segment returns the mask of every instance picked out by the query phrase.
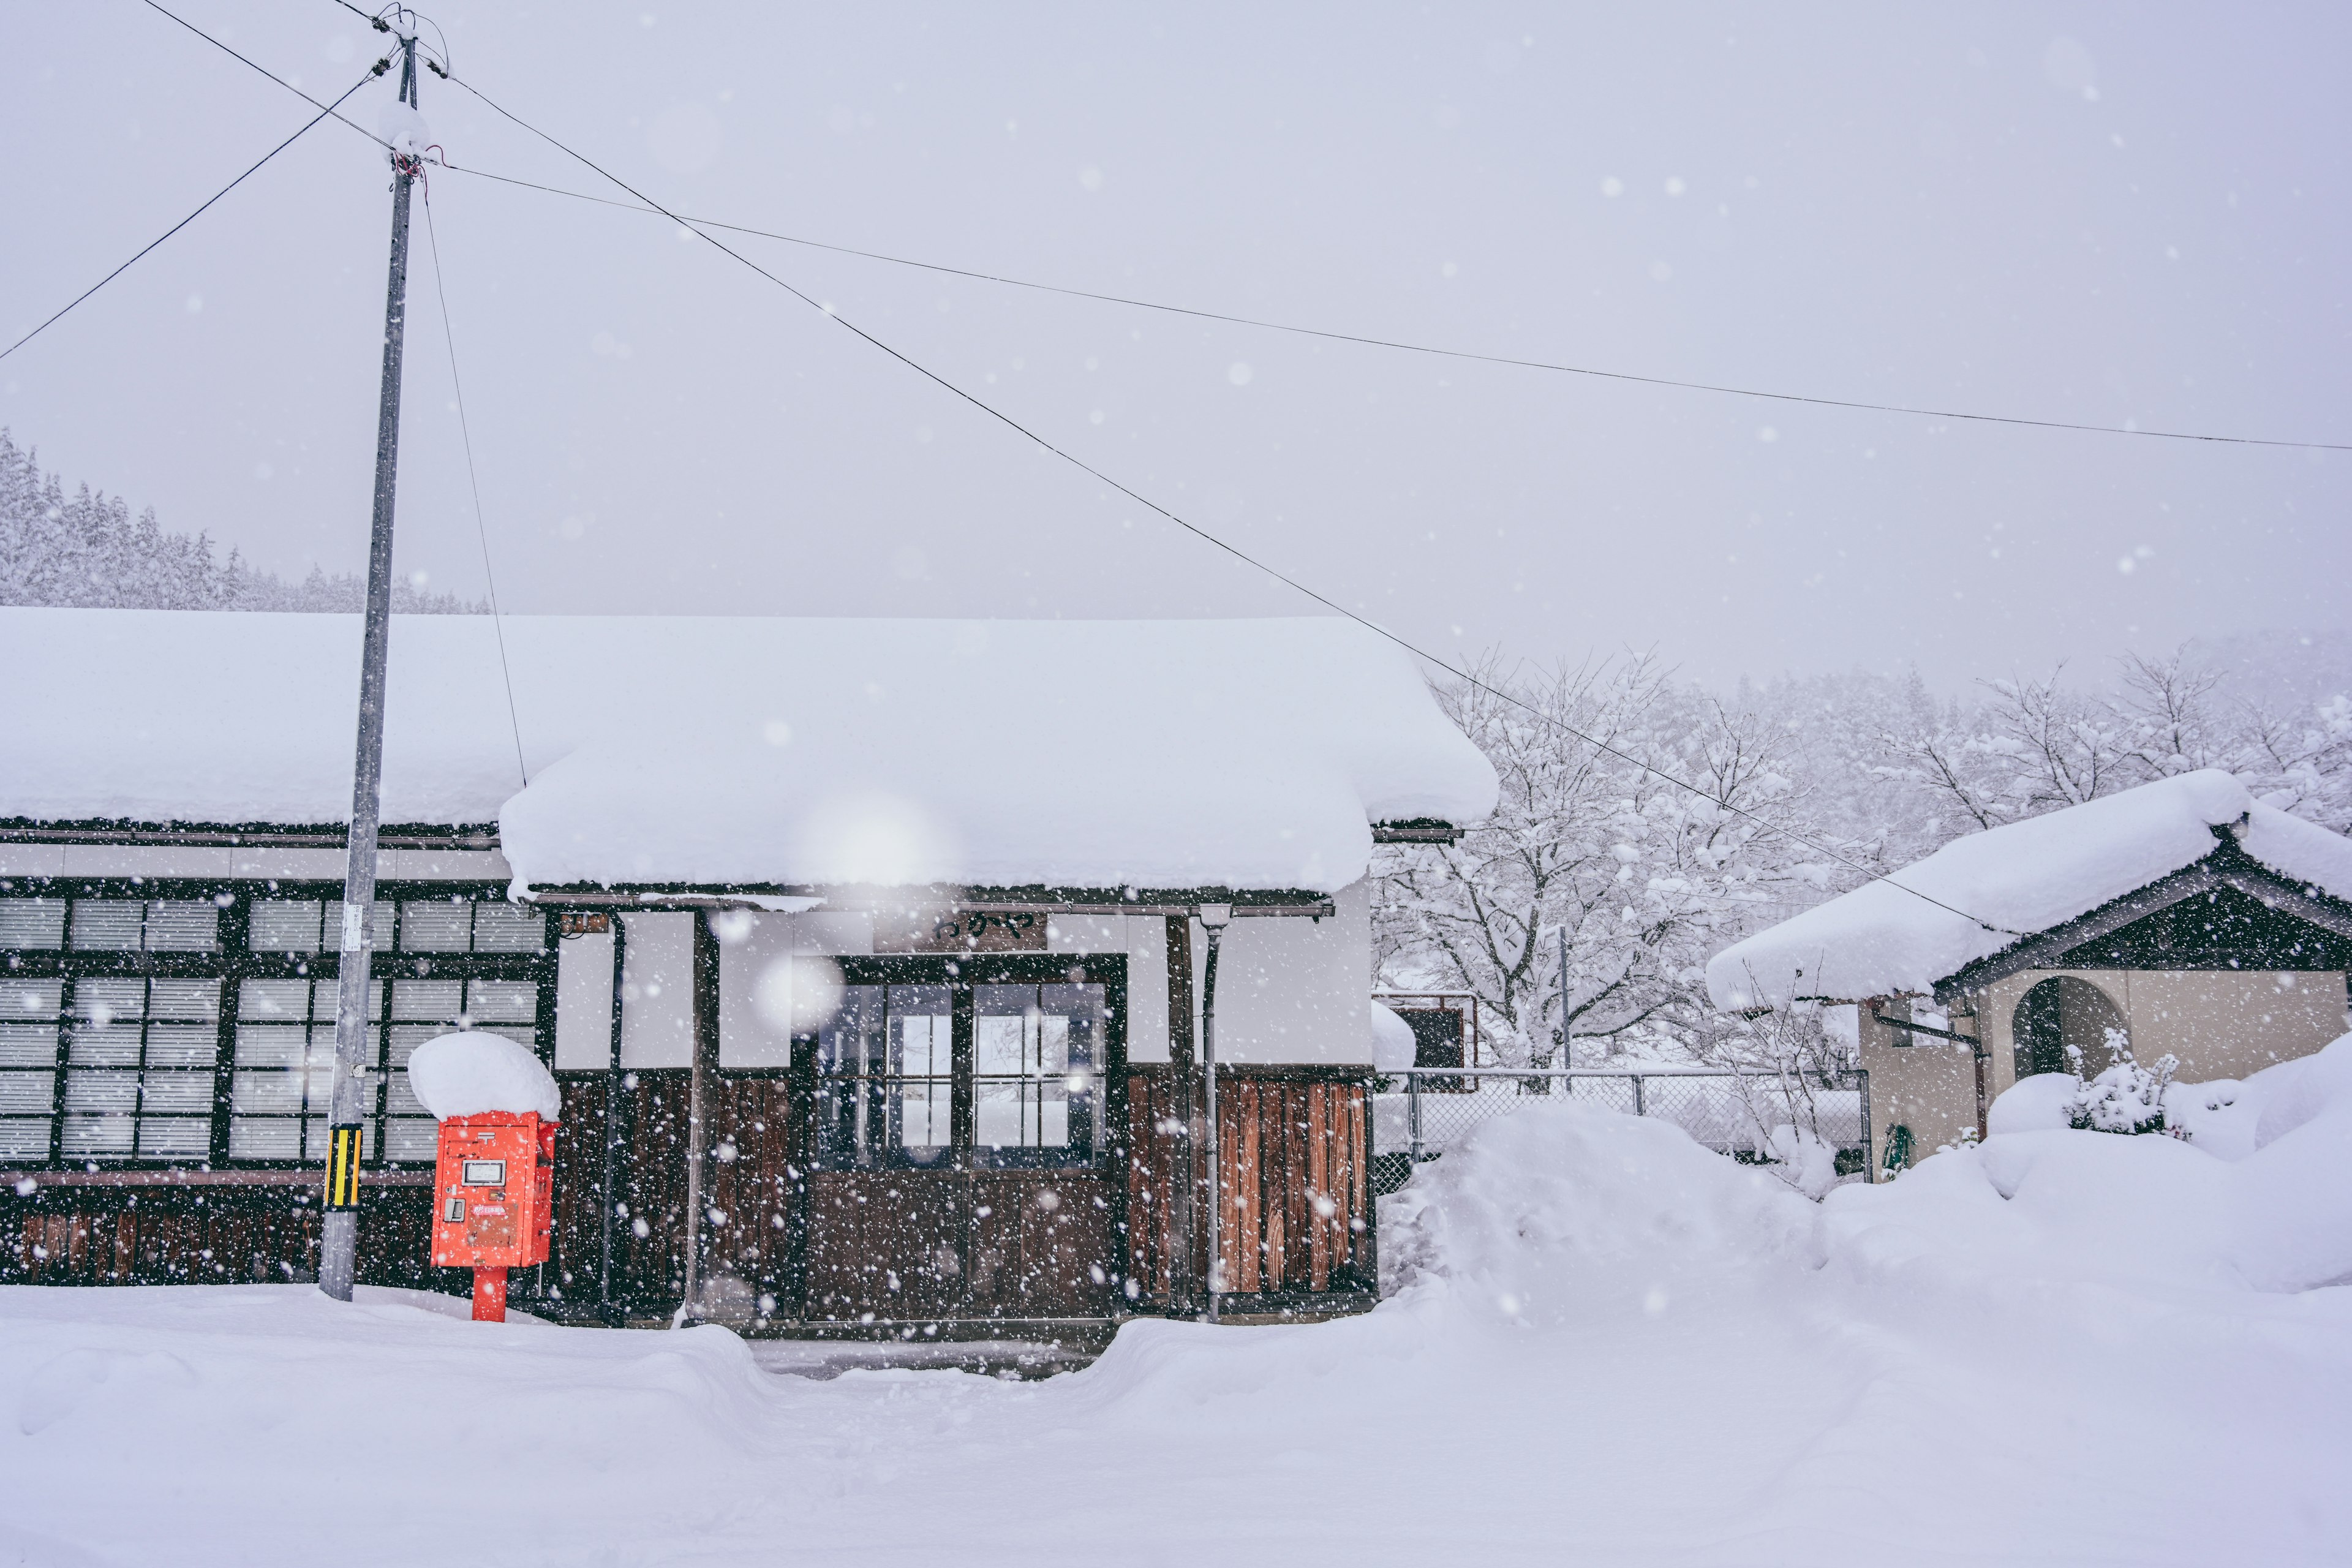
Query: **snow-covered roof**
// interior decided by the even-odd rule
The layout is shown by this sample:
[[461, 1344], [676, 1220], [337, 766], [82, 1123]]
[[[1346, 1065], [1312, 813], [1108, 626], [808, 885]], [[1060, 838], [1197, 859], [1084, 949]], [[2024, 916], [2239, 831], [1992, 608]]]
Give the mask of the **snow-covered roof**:
[[2216, 827], [2243, 820], [2236, 848], [2280, 877], [2339, 899], [2352, 899], [2352, 840], [2256, 801], [2233, 776], [2205, 769], [1956, 840], [1899, 872], [1832, 899], [1717, 953], [1706, 969], [1710, 995], [1717, 1006], [1731, 1009], [1782, 1005], [1801, 996], [1845, 1002], [1903, 994], [1925, 994], [1965, 967], [2095, 910], [2214, 854]]
[[[506, 858], [526, 883], [730, 882], [1292, 888], [1333, 891], [1364, 874], [1372, 821], [1483, 818], [1496, 794], [1492, 768], [1436, 706], [1412, 661], [1369, 630], [1339, 618], [1139, 622], [516, 616], [502, 621], [529, 787], [522, 787], [493, 624], [483, 616], [398, 616], [392, 631], [383, 815], [387, 824], [499, 824]], [[0, 608], [0, 818], [318, 826], [348, 820], [360, 635], [355, 616]]]

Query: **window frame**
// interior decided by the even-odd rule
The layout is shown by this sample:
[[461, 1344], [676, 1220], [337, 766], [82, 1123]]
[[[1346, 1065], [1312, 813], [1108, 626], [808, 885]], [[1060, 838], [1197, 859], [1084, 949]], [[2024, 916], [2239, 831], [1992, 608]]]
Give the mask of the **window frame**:
[[[819, 1071], [819, 1042], [816, 1029], [793, 1033], [792, 1073], [798, 1088], [812, 1170], [830, 1173], [871, 1171], [916, 1173], [997, 1174], [1109, 1172], [1123, 1143], [1128, 1010], [1127, 958], [1124, 953], [1026, 953], [1006, 954], [800, 957], [794, 961], [837, 964], [844, 985], [950, 986], [952, 1021], [950, 1140], [947, 1159], [921, 1163], [891, 1151], [868, 1163], [843, 1163], [830, 1156], [821, 1113], [825, 1075]], [[975, 987], [998, 984], [1032, 986], [1072, 984], [1099, 985], [1104, 992], [1103, 1060], [1094, 1067], [1090, 1137], [1084, 1160], [1056, 1159], [1023, 1146], [984, 1147], [978, 1143]]]
[[[342, 883], [299, 879], [26, 876], [0, 877], [0, 899], [43, 898], [68, 900], [59, 948], [0, 950], [0, 984], [13, 978], [62, 980], [46, 1161], [0, 1161], [5, 1171], [168, 1171], [186, 1169], [317, 1172], [321, 1159], [231, 1157], [232, 1095], [243, 982], [249, 979], [336, 981], [341, 955], [331, 947], [315, 952], [255, 952], [248, 946], [253, 905], [266, 900], [317, 900], [328, 917], [342, 899]], [[130, 1152], [68, 1156], [63, 1151], [76, 984], [86, 978], [216, 979], [221, 983], [206, 1152], [203, 1155], [141, 1157], [135, 1131]], [[371, 979], [382, 984], [373, 1027], [380, 1031], [386, 1064], [378, 1068], [366, 1124], [376, 1132], [362, 1168], [380, 1171], [428, 1170], [432, 1159], [390, 1160], [383, 1132], [388, 1114], [394, 981], [417, 978], [526, 981], [535, 988], [532, 1047], [542, 1061], [553, 1061], [558, 944], [556, 911], [540, 908], [543, 933], [539, 952], [405, 952], [394, 943], [372, 952]], [[205, 900], [218, 910], [215, 945], [209, 952], [75, 948], [72, 900]], [[497, 879], [380, 880], [378, 902], [458, 901], [505, 905], [507, 883]], [[298, 1126], [310, 1119], [307, 1108], [290, 1118]], [[322, 921], [322, 943], [331, 938]]]

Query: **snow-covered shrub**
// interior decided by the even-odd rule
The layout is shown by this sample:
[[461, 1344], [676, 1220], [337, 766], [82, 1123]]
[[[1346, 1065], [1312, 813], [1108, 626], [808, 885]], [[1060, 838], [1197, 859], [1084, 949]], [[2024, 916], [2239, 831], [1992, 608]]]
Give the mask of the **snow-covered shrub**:
[[[2068, 1125], [2074, 1129], [2128, 1134], [2160, 1132], [2167, 1130], [2164, 1096], [2179, 1062], [2168, 1054], [2159, 1058], [2152, 1069], [2137, 1064], [2125, 1031], [2112, 1027], [2104, 1031], [2111, 1065], [2081, 1087], [2068, 1105]], [[2080, 1072], [2080, 1050], [2070, 1047]]]

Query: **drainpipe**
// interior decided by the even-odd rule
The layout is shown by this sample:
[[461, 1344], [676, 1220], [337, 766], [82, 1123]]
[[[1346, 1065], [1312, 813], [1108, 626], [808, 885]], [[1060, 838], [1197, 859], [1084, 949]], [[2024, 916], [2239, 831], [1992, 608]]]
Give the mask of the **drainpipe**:
[[1224, 1287], [1222, 1250], [1223, 1212], [1225, 1201], [1221, 1176], [1218, 1112], [1215, 1014], [1216, 979], [1222, 932], [1232, 918], [1231, 904], [1202, 904], [1195, 910], [1207, 936], [1202, 999], [1202, 1060], [1206, 1084], [1206, 1117], [1205, 1145], [1208, 1193], [1207, 1258], [1207, 1309], [1205, 1321], [1214, 1324], [1219, 1319], [1219, 1297]]
[[621, 1327], [625, 1313], [614, 1296], [614, 1258], [622, 1116], [624, 1016], [625, 973], [625, 933], [624, 919], [616, 912], [609, 917], [613, 943], [609, 1052], [604, 1090], [602, 1162], [602, 1215], [600, 1226], [600, 1283], [599, 1319], [608, 1326]]

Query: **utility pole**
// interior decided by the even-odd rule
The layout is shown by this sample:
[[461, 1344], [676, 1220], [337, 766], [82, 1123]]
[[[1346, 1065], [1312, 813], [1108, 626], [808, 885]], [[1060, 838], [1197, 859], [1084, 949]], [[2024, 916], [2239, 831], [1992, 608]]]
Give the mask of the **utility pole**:
[[[354, 1289], [363, 1121], [368, 1110], [373, 1036], [370, 996], [394, 537], [394, 508], [399, 426], [411, 184], [422, 174], [421, 149], [392, 153], [394, 208], [351, 826], [341, 925], [331, 1129], [319, 1281], [321, 1291], [337, 1300], [352, 1300]], [[400, 100], [413, 108], [420, 101], [415, 20], [404, 13], [395, 32], [401, 58]]]

